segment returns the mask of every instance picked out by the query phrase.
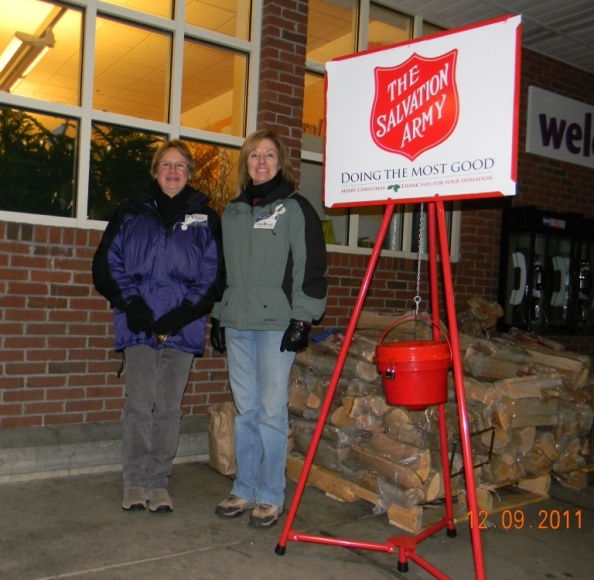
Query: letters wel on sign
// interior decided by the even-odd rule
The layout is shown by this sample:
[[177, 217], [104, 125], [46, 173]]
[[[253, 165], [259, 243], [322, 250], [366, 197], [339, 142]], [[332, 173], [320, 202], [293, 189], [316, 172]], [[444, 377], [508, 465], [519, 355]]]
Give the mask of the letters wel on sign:
[[455, 49], [439, 57], [427, 58], [414, 54], [406, 61], [398, 66], [386, 68], [375, 67], [375, 94], [371, 117], [371, 134], [374, 141], [381, 149], [400, 154], [412, 161], [425, 151], [434, 147], [445, 141], [454, 130], [459, 119], [459, 98], [456, 83], [456, 62], [458, 51]]

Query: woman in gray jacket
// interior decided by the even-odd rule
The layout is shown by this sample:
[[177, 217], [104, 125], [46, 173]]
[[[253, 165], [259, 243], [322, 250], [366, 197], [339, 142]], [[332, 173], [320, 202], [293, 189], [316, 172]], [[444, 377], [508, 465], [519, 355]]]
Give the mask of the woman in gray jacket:
[[239, 158], [241, 194], [229, 204], [222, 215], [223, 245], [228, 285], [220, 302], [215, 304], [212, 314], [211, 342], [214, 349], [222, 353], [227, 349], [229, 374], [234, 401], [239, 413], [235, 425], [235, 450], [238, 467], [231, 494], [216, 507], [215, 513], [222, 517], [235, 517], [253, 508], [248, 522], [255, 527], [269, 527], [275, 524], [283, 510], [288, 429], [288, 382], [296, 352], [307, 348], [311, 323], [321, 318], [325, 310], [327, 293], [326, 248], [320, 220], [310, 203], [294, 190], [292, 170], [285, 145], [273, 131], [260, 130], [249, 136], [242, 147]]

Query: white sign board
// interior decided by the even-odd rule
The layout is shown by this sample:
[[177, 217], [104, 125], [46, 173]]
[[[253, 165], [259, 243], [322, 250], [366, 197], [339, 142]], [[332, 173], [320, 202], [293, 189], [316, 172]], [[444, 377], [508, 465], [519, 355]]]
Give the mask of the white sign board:
[[324, 202], [327, 207], [367, 205], [454, 198], [508, 196], [516, 193], [517, 133], [519, 105], [519, 73], [521, 16], [511, 16], [418, 40], [331, 61], [326, 66], [326, 120]]
[[594, 169], [594, 128], [593, 124], [594, 106], [547, 91], [530, 85], [528, 92], [528, 106], [526, 144], [526, 151], [532, 153], [559, 160], [588, 167]]

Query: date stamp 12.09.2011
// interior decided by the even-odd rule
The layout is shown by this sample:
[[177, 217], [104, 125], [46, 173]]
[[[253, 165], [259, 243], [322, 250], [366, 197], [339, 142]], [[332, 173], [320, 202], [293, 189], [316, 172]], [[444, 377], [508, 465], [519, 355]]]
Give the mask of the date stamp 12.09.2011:
[[506, 530], [521, 530], [525, 529], [548, 530], [575, 529], [582, 529], [582, 510], [578, 509], [574, 510], [543, 509], [539, 510], [536, 519], [530, 520], [526, 515], [522, 509], [507, 509], [497, 514], [491, 514], [486, 510], [479, 510], [477, 518], [473, 512], [467, 512], [468, 520], [471, 528], [478, 526], [479, 529], [485, 530], [493, 528], [498, 528]]

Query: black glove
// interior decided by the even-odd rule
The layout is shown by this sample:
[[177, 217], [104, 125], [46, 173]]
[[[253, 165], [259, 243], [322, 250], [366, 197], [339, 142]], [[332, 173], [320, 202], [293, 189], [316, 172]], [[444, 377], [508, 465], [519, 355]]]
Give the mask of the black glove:
[[162, 315], [152, 326], [152, 331], [157, 335], [172, 336], [178, 334], [182, 328], [196, 319], [196, 309], [190, 302], [183, 302], [180, 306]]
[[210, 339], [213, 349], [220, 353], [224, 353], [226, 351], [225, 328], [220, 326], [220, 320], [211, 317], [211, 328]]
[[308, 336], [311, 326], [308, 322], [291, 319], [288, 327], [284, 334], [281, 342], [280, 351], [299, 352], [306, 349], [309, 341]]
[[153, 322], [153, 313], [142, 297], [136, 296], [130, 300], [126, 306], [125, 311], [128, 327], [132, 333], [137, 334], [143, 332], [147, 334], [147, 336], [151, 334]]

